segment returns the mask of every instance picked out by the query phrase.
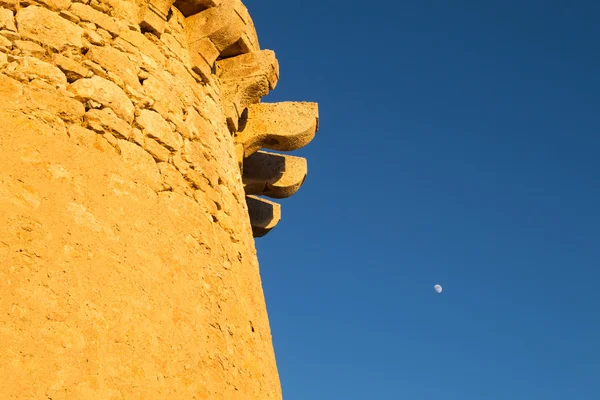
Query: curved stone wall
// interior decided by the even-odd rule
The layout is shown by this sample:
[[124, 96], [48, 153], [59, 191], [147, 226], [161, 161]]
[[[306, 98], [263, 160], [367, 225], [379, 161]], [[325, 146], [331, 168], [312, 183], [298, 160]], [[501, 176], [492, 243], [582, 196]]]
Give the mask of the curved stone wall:
[[309, 143], [319, 126], [316, 103], [260, 103], [260, 99], [276, 86], [280, 71], [273, 51], [261, 50], [250, 15], [240, 0], [124, 1], [0, 0], [0, 283], [0, 391], [2, 398], [103, 399], [280, 399], [281, 393], [253, 238], [267, 233], [280, 219], [280, 205], [261, 196], [276, 198], [291, 196], [303, 183], [307, 172], [305, 159], [261, 150], [292, 151]]

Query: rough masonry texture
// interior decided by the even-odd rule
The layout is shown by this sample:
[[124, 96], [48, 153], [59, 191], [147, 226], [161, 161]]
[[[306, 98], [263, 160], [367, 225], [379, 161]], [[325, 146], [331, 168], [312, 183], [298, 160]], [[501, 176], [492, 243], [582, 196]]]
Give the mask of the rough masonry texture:
[[282, 398], [253, 237], [265, 235], [280, 219], [280, 206], [271, 200], [295, 194], [308, 173], [305, 159], [279, 153], [296, 150], [312, 140], [318, 128], [318, 111], [315, 103], [289, 102], [270, 104], [259, 100], [276, 86], [280, 73], [274, 51], [261, 49], [250, 15], [240, 0], [0, 0], [0, 399], [278, 399]]

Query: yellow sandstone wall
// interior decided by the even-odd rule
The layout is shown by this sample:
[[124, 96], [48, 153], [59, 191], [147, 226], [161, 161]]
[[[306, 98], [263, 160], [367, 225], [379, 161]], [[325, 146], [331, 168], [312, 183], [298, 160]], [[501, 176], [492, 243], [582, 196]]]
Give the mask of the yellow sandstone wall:
[[124, 1], [0, 0], [0, 399], [281, 399], [281, 392], [253, 238], [266, 234], [279, 220], [279, 205], [261, 196], [286, 197], [298, 190], [306, 175], [306, 160], [261, 150], [291, 151], [309, 143], [318, 127], [317, 109], [314, 103], [261, 104], [259, 99], [275, 87], [279, 74], [274, 52], [260, 49], [249, 13], [238, 0]]

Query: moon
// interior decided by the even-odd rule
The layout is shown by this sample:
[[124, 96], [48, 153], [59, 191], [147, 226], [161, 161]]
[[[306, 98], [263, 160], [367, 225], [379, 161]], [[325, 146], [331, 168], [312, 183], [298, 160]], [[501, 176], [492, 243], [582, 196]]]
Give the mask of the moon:
[[434, 286], [434, 290], [438, 293], [441, 293], [443, 289], [441, 285], [437, 284]]

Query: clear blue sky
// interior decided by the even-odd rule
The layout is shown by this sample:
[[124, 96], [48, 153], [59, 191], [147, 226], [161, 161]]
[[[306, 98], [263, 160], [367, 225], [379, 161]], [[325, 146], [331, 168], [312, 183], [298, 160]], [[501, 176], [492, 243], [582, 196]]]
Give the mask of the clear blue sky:
[[[266, 101], [317, 101], [320, 105], [320, 130], [312, 144], [294, 154], [309, 158], [309, 175], [303, 188], [293, 197], [283, 201], [283, 221], [266, 237], [256, 241], [285, 400], [399, 400], [600, 400], [600, 302], [597, 287], [600, 280], [600, 6], [597, 1], [472, 0], [364, 1], [321, 0], [312, 2], [245, 0], [257, 27], [262, 47], [277, 51], [282, 80]], [[432, 288], [437, 282], [445, 287], [440, 296]]]

